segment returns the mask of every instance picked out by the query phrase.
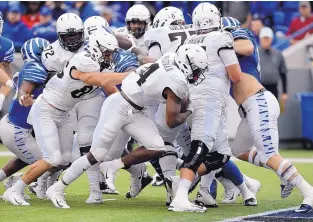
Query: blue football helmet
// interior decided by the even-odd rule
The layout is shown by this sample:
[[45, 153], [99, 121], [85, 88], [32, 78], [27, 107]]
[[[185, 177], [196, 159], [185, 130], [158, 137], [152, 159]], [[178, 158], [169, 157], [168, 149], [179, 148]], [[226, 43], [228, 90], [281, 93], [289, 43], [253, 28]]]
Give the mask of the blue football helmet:
[[41, 55], [44, 50], [50, 43], [48, 40], [41, 38], [32, 38], [25, 42], [22, 47], [21, 50], [22, 59], [25, 61], [34, 61], [41, 62]]
[[222, 25], [222, 29], [228, 31], [233, 31], [239, 28], [241, 28], [241, 24], [236, 18], [230, 17], [222, 17], [221, 21]]

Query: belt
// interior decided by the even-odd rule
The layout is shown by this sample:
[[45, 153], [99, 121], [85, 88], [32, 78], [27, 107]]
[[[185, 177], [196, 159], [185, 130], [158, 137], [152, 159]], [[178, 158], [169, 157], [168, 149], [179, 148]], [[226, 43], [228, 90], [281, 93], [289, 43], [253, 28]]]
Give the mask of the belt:
[[41, 98], [49, 105], [54, 108], [58, 110], [59, 111], [66, 112], [66, 111], [59, 109], [48, 102], [47, 103], [47, 99], [46, 101], [43, 96]]
[[[243, 104], [239, 105], [239, 115], [242, 117], [240, 118], [245, 118], [247, 114], [247, 113], [242, 105]], [[261, 89], [254, 94], [254, 95], [265, 92], [266, 91], [268, 91], [264, 88], [261, 88]]]
[[142, 109], [143, 111], [143, 107], [137, 105], [128, 98], [126, 94], [122, 91], [120, 91], [120, 93], [125, 100], [134, 108], [141, 111]]

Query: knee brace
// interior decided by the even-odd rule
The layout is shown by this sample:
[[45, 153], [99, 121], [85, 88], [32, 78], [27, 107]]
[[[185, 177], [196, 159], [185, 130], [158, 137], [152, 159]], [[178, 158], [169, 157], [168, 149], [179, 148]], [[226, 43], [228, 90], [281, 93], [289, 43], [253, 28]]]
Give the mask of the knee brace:
[[191, 148], [189, 153], [186, 157], [183, 164], [182, 163], [182, 168], [187, 168], [191, 170], [196, 173], [200, 165], [200, 164], [204, 162], [205, 158], [209, 151], [206, 145], [201, 141], [197, 140], [193, 140], [191, 143]]
[[221, 154], [216, 151], [213, 152], [209, 153], [208, 153], [205, 158], [204, 164], [208, 172], [213, 171], [211, 170], [216, 170], [220, 168], [226, 164], [229, 160], [230, 158], [231, 157], [225, 154]]

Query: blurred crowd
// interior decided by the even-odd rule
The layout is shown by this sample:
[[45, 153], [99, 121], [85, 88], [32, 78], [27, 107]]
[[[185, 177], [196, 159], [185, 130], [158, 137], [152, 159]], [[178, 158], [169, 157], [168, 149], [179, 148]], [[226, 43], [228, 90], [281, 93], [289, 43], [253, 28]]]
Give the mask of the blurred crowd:
[[[57, 38], [55, 22], [62, 13], [69, 12], [73, 12], [80, 15], [83, 21], [89, 17], [95, 15], [99, 15], [104, 17], [112, 27], [119, 27], [124, 26], [124, 21], [125, 15], [129, 7], [137, 2], [126, 2], [104, 1], [99, 2], [67, 1], [38, 1], [36, 2], [0, 1], [0, 10], [2, 13], [5, 21], [2, 35], [12, 40], [15, 45], [16, 51], [19, 51], [24, 42], [33, 37], [42, 37], [53, 43]], [[292, 44], [304, 38], [313, 33], [313, 27], [294, 37], [291, 35], [313, 22], [311, 10], [312, 2], [267, 2], [253, 1], [249, 2], [231, 1], [225, 1], [223, 2], [212, 2], [220, 8], [223, 16], [229, 16], [236, 17], [244, 26], [252, 30], [259, 40], [260, 31], [264, 26], [272, 28], [273, 32], [273, 45], [278, 42], [286, 39], [290, 36], [290, 41]], [[163, 2], [161, 1], [151, 1], [149, 2], [140, 2], [147, 6], [152, 15], [157, 11], [166, 6], [173, 6], [181, 8], [184, 11], [187, 22], [191, 22], [190, 15], [193, 9], [200, 1]]]

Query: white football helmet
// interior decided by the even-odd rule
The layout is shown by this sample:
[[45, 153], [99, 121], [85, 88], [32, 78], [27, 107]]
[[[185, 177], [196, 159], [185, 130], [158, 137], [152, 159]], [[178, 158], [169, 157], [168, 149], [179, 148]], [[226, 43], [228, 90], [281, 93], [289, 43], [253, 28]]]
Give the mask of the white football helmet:
[[160, 10], [156, 15], [153, 20], [153, 28], [156, 28], [164, 26], [175, 25], [181, 25], [185, 24], [185, 21], [183, 13], [179, 8], [174, 7], [170, 6], [171, 7], [166, 7]]
[[192, 16], [193, 24], [194, 28], [196, 31], [205, 30], [217, 29], [221, 29], [221, 15], [218, 9], [213, 4], [206, 2], [202, 3], [200, 3], [194, 10]]
[[90, 55], [93, 60], [98, 62], [100, 66], [101, 70], [106, 69], [111, 69], [113, 64], [112, 57], [113, 57], [113, 53], [119, 48], [118, 43], [118, 42], [115, 36], [103, 30], [98, 30], [89, 36], [86, 40], [85, 46], [84, 49]]
[[90, 16], [84, 23], [84, 30], [85, 38], [86, 38], [90, 35], [96, 31], [100, 29], [102, 29], [109, 32], [109, 33], [113, 34], [113, 33], [109, 27], [109, 25], [105, 18], [104, 18], [100, 16]]
[[175, 57], [175, 61], [180, 70], [183, 72], [187, 79], [187, 80], [190, 84], [194, 84], [197, 85], [201, 83], [205, 78], [206, 77], [202, 74], [207, 70], [208, 64], [208, 58], [206, 52], [201, 46], [194, 44], [184, 44], [179, 47], [179, 48], [176, 53]]
[[56, 28], [60, 45], [66, 50], [73, 52], [76, 52], [82, 45], [84, 41], [84, 28], [83, 23], [80, 17], [77, 15], [73, 13], [65, 13], [59, 17], [56, 24]]
[[[125, 21], [127, 28], [132, 35], [134, 35], [135, 38], [139, 38], [144, 35], [145, 31], [147, 30], [150, 23], [150, 13], [149, 11], [144, 5], [140, 4], [136, 4], [129, 8], [129, 9], [126, 14]], [[131, 24], [129, 23], [135, 23], [139, 24], [139, 25], [135, 27], [131, 27]]]

